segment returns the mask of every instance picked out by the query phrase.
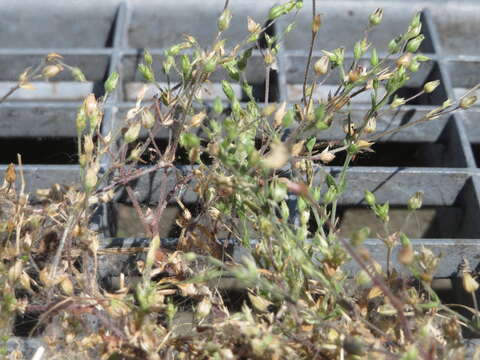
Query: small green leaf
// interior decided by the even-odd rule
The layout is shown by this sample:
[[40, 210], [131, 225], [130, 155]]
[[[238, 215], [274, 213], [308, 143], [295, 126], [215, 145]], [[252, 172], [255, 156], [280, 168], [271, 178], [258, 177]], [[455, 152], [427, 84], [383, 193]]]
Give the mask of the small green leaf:
[[180, 144], [188, 150], [192, 148], [199, 147], [200, 145], [200, 139], [195, 134], [191, 133], [182, 133], [180, 137]]
[[289, 109], [284, 116], [282, 120], [282, 123], [285, 128], [288, 128], [294, 121], [294, 111], [291, 109]]
[[311, 136], [307, 141], [307, 143], [305, 145], [306, 149], [310, 152], [312, 151], [314, 146], [315, 146], [316, 142], [316, 138], [315, 136]]
[[219, 115], [222, 114], [224, 109], [223, 104], [220, 98], [220, 97], [217, 96], [214, 101], [213, 104], [213, 109], [215, 113]]

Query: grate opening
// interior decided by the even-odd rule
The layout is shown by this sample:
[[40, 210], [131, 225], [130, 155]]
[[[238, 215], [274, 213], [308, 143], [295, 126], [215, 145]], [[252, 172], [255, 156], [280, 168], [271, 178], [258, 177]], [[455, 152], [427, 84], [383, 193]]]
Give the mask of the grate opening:
[[[381, 137], [378, 142], [402, 142], [406, 143], [425, 142], [435, 142], [440, 138], [457, 137], [455, 127], [451, 120], [443, 118], [433, 121], [421, 123]], [[430, 107], [419, 107], [409, 106], [404, 109], [396, 110], [391, 109], [378, 115], [376, 122], [376, 129], [373, 135], [388, 131], [394, 130], [400, 126], [417, 121], [426, 115], [432, 108]], [[334, 118], [333, 124], [328, 130], [321, 132], [313, 131], [307, 135], [311, 136], [316, 136], [319, 141], [330, 141], [344, 138], [343, 124], [346, 116], [344, 116]], [[351, 113], [351, 121], [358, 129], [363, 123], [367, 109], [354, 108]]]
[[265, 30], [260, 34], [260, 37], [257, 43], [260, 48], [264, 49], [268, 48], [268, 45], [266, 35], [271, 37], [275, 36], [276, 32], [275, 31], [275, 26], [273, 21], [269, 20], [263, 26]]
[[[407, 236], [413, 239], [422, 239], [435, 238], [440, 239], [457, 238], [463, 214], [463, 209], [458, 206], [428, 206], [418, 210], [409, 216], [410, 211], [404, 206], [392, 206], [389, 212], [390, 220], [389, 226], [391, 230], [396, 231], [402, 230]], [[375, 237], [379, 234], [384, 233], [383, 223], [378, 219], [370, 208], [364, 207], [357, 207], [341, 206], [338, 210], [340, 221], [341, 236], [349, 237], [353, 232], [363, 227], [367, 226], [371, 229], [370, 237]]]
[[[413, 74], [411, 79], [406, 86], [398, 90], [396, 94], [399, 97], [407, 99], [422, 91], [424, 84], [430, 81], [438, 80], [442, 80], [439, 66], [437, 62], [434, 62], [427, 72], [422, 72]], [[445, 87], [442, 81], [435, 91], [429, 94], [424, 94], [408, 102], [411, 105], [441, 105], [448, 97]]]
[[[459, 99], [471, 88], [480, 82], [479, 67], [480, 69], [480, 61], [476, 60], [471, 61], [462, 59], [463, 60], [451, 61], [447, 62], [447, 67], [451, 76], [451, 81], [455, 98]], [[471, 94], [479, 95], [478, 90], [475, 92]], [[478, 103], [473, 106], [478, 107]]]
[[[138, 65], [143, 62], [143, 56], [141, 51], [134, 55], [127, 55], [122, 58], [122, 65], [124, 73], [122, 90], [124, 101], [135, 101], [144, 84], [142, 75], [138, 71]], [[247, 97], [244, 93], [240, 84], [231, 79], [226, 71], [222, 69], [218, 69], [209, 76], [210, 83], [203, 86], [201, 92], [202, 99], [208, 101], [219, 97], [224, 100], [226, 100], [221, 84], [222, 79], [230, 82], [236, 96], [239, 100], [246, 101]], [[248, 82], [253, 88], [253, 95], [257, 101], [264, 101], [264, 97], [266, 80], [266, 73], [264, 69], [262, 55], [256, 50], [249, 60], [245, 71], [245, 75]], [[152, 66], [157, 79], [162, 89], [172, 89], [175, 94], [175, 90], [181, 83], [181, 77], [172, 69], [167, 77], [163, 70], [163, 63], [165, 59], [164, 52], [152, 51], [152, 55], [154, 59]], [[278, 99], [278, 79], [276, 71], [271, 70], [269, 78], [269, 101], [275, 101]], [[159, 89], [150, 84], [144, 98], [146, 100], [150, 100], [155, 94], [159, 93]], [[181, 57], [175, 57], [176, 62], [178, 65]]]
[[[160, 159], [153, 144], [150, 144], [147, 149], [142, 156], [140, 162], [144, 165], [153, 165], [157, 163]], [[189, 158], [189, 153], [186, 149], [181, 146], [178, 146], [175, 156], [175, 165], [188, 165], [192, 164]], [[155, 143], [163, 155], [167, 148], [168, 144], [168, 140], [161, 138], [159, 139], [155, 139]], [[211, 157], [207, 152], [203, 152], [200, 156], [201, 161], [206, 165], [210, 165], [212, 161]], [[147, 139], [140, 139], [139, 141], [133, 142], [129, 144], [127, 154], [127, 158], [130, 153], [138, 144], [142, 143]], [[206, 145], [204, 142], [202, 145]]]
[[0, 123], [0, 135], [5, 139], [12, 137], [30, 137], [55, 138], [76, 137], [76, 128], [75, 123], [76, 107], [60, 107], [50, 106], [43, 104], [36, 104], [32, 106], [25, 104], [15, 104], [0, 107], [0, 117], [2, 120]]
[[[303, 97], [303, 88], [304, 70], [306, 66], [308, 58], [304, 55], [295, 55], [288, 56], [287, 60], [286, 81], [287, 99], [290, 101], [300, 101]], [[425, 83], [435, 80], [442, 79], [437, 62], [429, 62], [422, 65], [418, 72], [410, 74], [410, 78], [405, 87], [397, 91], [396, 95], [407, 99], [415, 95], [421, 91]], [[339, 86], [341, 77], [339, 68], [338, 67], [330, 71], [330, 75], [321, 86], [317, 86], [313, 92], [313, 99], [325, 99], [336, 94]], [[424, 94], [410, 101], [408, 105], [441, 105], [448, 98], [444, 85], [441, 84], [432, 94]], [[367, 90], [357, 95], [351, 99], [351, 104], [366, 104], [370, 105], [372, 90]], [[371, 67], [368, 58], [360, 61], [359, 63], [367, 68]], [[312, 59], [312, 63], [319, 59], [322, 54], [316, 53]], [[315, 79], [313, 69], [310, 67], [309, 80]], [[350, 57], [346, 57], [345, 64], [351, 64], [354, 59]], [[385, 94], [385, 90], [380, 87], [379, 94], [380, 98]], [[394, 60], [390, 60], [389, 63], [394, 63]], [[393, 97], [389, 100], [392, 101]]]
[[[123, 203], [115, 203], [113, 211], [117, 229], [116, 234], [113, 234], [114, 237], [145, 237], [146, 235], [145, 230], [134, 207], [131, 205]], [[177, 205], [168, 205], [162, 216], [162, 218], [159, 222], [159, 233], [161, 238], [178, 238], [180, 235], [180, 227], [176, 224], [176, 220], [182, 215], [182, 209]], [[198, 215], [198, 208], [194, 205], [189, 205], [187, 207], [193, 216]], [[148, 208], [154, 211], [155, 207], [142, 206], [142, 210], [144, 211]]]
[[479, 167], [480, 165], [480, 144], [476, 143], [474, 143], [470, 146], [472, 147], [472, 151], [474, 155], [477, 167]]
[[39, 323], [40, 318], [42, 314], [41, 312], [26, 312], [23, 314], [16, 314], [15, 319], [13, 326], [13, 335], [21, 337], [29, 337], [34, 329], [33, 336], [37, 336], [43, 333], [44, 329], [44, 326], [40, 326], [35, 330]]
[[[461, 141], [453, 118], [436, 121], [432, 121], [417, 125], [398, 132], [381, 137], [371, 148], [373, 152], [367, 151], [357, 155], [352, 162], [352, 166], [363, 166], [374, 167], [379, 166], [422, 167], [426, 168], [433, 167], [466, 167], [467, 163], [461, 147]], [[373, 136], [419, 120], [426, 114], [427, 110], [420, 111], [411, 109], [383, 115], [377, 119], [377, 129]], [[344, 137], [343, 126], [344, 118], [336, 120], [333, 126], [323, 135], [318, 133], [317, 138], [322, 148], [328, 144], [342, 145], [341, 141], [335, 140]], [[357, 128], [361, 126], [365, 112], [360, 111], [354, 112], [351, 121]], [[341, 151], [329, 165], [334, 166], [343, 166], [346, 153]]]
[[17, 163], [17, 153], [22, 154], [22, 160], [24, 164], [78, 164], [76, 139], [71, 138], [8, 138], [0, 137], [0, 147], [2, 151], [0, 155], [0, 164]]
[[[359, 154], [351, 163], [352, 166], [375, 167], [373, 166], [393, 167], [397, 166], [402, 167], [446, 167], [452, 165], [444, 161], [448, 147], [446, 143], [412, 143], [400, 142], [390, 143], [377, 143], [371, 147], [374, 152], [367, 152]], [[343, 166], [346, 154], [342, 152], [328, 165], [335, 166]]]
[[[274, 102], [278, 101], [279, 97], [278, 82], [278, 74], [276, 70], [269, 70], [269, 79], [268, 94], [269, 102]], [[265, 97], [267, 80], [266, 79], [261, 83], [256, 83], [252, 84], [253, 89], [252, 93], [255, 100], [259, 102], [265, 102]], [[246, 94], [242, 91], [243, 96], [242, 97], [242, 101], [250, 101]]]
[[[93, 92], [97, 96], [101, 96], [104, 94], [103, 83], [107, 76], [110, 57], [106, 55], [96, 55], [78, 54], [74, 55], [64, 54], [64, 61], [71, 66], [80, 68], [88, 81], [82, 82], [75, 81], [69, 69], [65, 69], [55, 77], [47, 81], [40, 79], [30, 82], [35, 90], [24, 89], [20, 89], [11, 95], [8, 99], [9, 102], [20, 101], [24, 102], [29, 101], [82, 101], [88, 94]], [[0, 94], [5, 94], [13, 87], [17, 84], [18, 76], [28, 67], [35, 68], [49, 52], [44, 52], [46, 53], [38, 56], [38, 53], [30, 54], [4, 54], [0, 56], [0, 68], [5, 69], [0, 76]]]

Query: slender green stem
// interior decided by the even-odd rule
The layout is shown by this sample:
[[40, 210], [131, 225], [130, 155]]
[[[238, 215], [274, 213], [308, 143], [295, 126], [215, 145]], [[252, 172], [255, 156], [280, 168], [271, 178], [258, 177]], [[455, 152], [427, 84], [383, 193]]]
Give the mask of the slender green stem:
[[[338, 183], [343, 189], [345, 179], [349, 164], [352, 159], [353, 156], [349, 153], [347, 153], [345, 161], [341, 171], [340, 176]], [[341, 194], [337, 194], [337, 196], [333, 202], [332, 204], [331, 217], [330, 222], [331, 220], [331, 226], [329, 230], [329, 234], [333, 234], [333, 232], [335, 229], [337, 205], [338, 203], [338, 196]]]
[[[309, 53], [307, 58], [307, 62], [305, 70], [303, 86], [303, 97], [304, 105], [306, 106], [308, 105], [307, 101], [306, 90], [308, 79], [308, 73], [310, 68], [314, 45], [315, 47], [315, 41], [318, 33], [319, 32], [312, 29], [312, 34], [309, 49]], [[315, 21], [316, 13], [316, 0], [312, 0], [312, 26]]]

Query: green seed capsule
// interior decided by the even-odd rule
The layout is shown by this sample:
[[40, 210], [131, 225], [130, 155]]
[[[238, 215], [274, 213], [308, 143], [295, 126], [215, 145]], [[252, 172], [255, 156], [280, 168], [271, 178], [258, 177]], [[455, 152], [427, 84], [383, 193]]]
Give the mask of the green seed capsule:
[[279, 5], [272, 7], [269, 12], [268, 18], [269, 20], [273, 20], [281, 16], [285, 13], [285, 9], [284, 5]]
[[223, 91], [227, 98], [232, 102], [235, 97], [235, 95], [232, 86], [227, 81], [223, 80], [222, 81], [222, 87]]
[[153, 60], [152, 56], [148, 50], [145, 50], [144, 53], [144, 58], [145, 64], [148, 64], [146, 65], [151, 66], [153, 62]]
[[419, 69], [421, 65], [418, 61], [412, 60], [410, 64], [408, 66], [408, 70], [412, 72], [417, 72]]
[[378, 65], [379, 61], [378, 54], [377, 55], [377, 51], [374, 47], [372, 50], [372, 52], [370, 62], [372, 66], [374, 66]]
[[393, 54], [394, 53], [398, 52], [400, 50], [399, 45], [395, 39], [393, 39], [389, 42], [388, 47], [389, 53]]
[[143, 64], [139, 64], [138, 69], [139, 71], [142, 75], [144, 79], [148, 82], [154, 82], [155, 80], [154, 74], [153, 73], [150, 68]]
[[214, 101], [213, 104], [213, 109], [216, 114], [222, 114], [224, 109], [223, 104], [221, 100], [220, 97], [217, 96]]
[[204, 65], [203, 69], [205, 73], [211, 73], [216, 70], [217, 60], [214, 58], [209, 58]]
[[416, 52], [419, 48], [421, 44], [425, 38], [424, 35], [419, 35], [408, 42], [406, 49], [406, 51], [411, 52], [411, 53]]
[[125, 133], [124, 136], [124, 140], [127, 144], [137, 140], [138, 137], [141, 129], [141, 123], [139, 122], [135, 122], [137, 123], [132, 124]]
[[116, 72], [112, 72], [114, 73], [111, 73], [107, 80], [106, 80], [104, 85], [105, 87], [105, 91], [108, 93], [110, 93], [114, 91], [117, 85], [119, 77], [119, 74]]
[[80, 134], [84, 131], [86, 127], [87, 117], [83, 105], [78, 111], [77, 113], [76, 120], [77, 133]]
[[374, 194], [367, 190], [366, 190], [364, 195], [365, 201], [369, 206], [374, 206], [376, 202], [376, 199]]
[[229, 28], [232, 15], [231, 11], [229, 9], [225, 9], [220, 16], [218, 22], [218, 27], [219, 31], [223, 31]]
[[369, 18], [370, 27], [371, 26], [376, 26], [380, 24], [382, 20], [383, 16], [383, 9], [379, 8], [377, 8], [374, 13], [371, 14]]
[[181, 58], [181, 63], [182, 71], [184, 79], [188, 79], [190, 76], [191, 70], [192, 68], [188, 55], [183, 54]]
[[86, 80], [86, 78], [84, 74], [81, 70], [81, 69], [77, 67], [73, 67], [71, 70], [72, 75], [76, 81], [83, 82], [87, 81]]

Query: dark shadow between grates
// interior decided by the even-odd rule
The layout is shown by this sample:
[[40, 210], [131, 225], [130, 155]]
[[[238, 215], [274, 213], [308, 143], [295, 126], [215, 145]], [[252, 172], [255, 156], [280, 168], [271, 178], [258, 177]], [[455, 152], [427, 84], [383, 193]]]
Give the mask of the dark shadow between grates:
[[[422, 91], [424, 84], [431, 81], [440, 80], [441, 82], [434, 92], [428, 94], [424, 94], [408, 102], [409, 105], [440, 105], [449, 98], [446, 91], [444, 83], [443, 83], [438, 63], [434, 62], [432, 67], [427, 76], [423, 80], [419, 78], [420, 83], [414, 81], [408, 82], [406, 86], [399, 89], [396, 93], [397, 96], [401, 98], [407, 99], [413, 96]], [[412, 78], [416, 75], [413, 73]], [[392, 101], [393, 97], [389, 100]], [[415, 83], [412, 86], [411, 83]]]
[[13, 335], [21, 337], [29, 337], [33, 334], [30, 333], [34, 330], [33, 336], [37, 336], [41, 334], [44, 330], [44, 326], [38, 326], [40, 317], [44, 312], [38, 312], [30, 311], [23, 314], [16, 314], [15, 319], [13, 326]]
[[77, 164], [78, 162], [76, 139], [70, 138], [22, 138], [0, 138], [0, 147], [2, 150], [0, 154], [0, 164], [17, 163], [17, 153], [22, 154], [22, 160], [24, 164]]
[[[351, 163], [351, 166], [378, 167], [466, 167], [467, 165], [465, 157], [463, 153], [457, 127], [452, 118], [445, 121], [441, 124], [436, 120], [423, 124], [423, 128], [410, 129], [410, 140], [406, 134], [397, 137], [388, 135], [382, 138], [371, 147], [371, 151], [367, 151], [357, 154]], [[412, 121], [415, 111], [411, 111], [400, 114], [400, 117], [394, 120], [396, 124], [392, 128], [406, 124]], [[328, 165], [333, 166], [343, 166], [346, 155], [345, 151], [337, 154], [337, 157]], [[434, 141], [424, 141], [428, 139]], [[424, 133], [429, 130], [428, 134]]]
[[478, 143], [475, 143], [471, 144], [472, 149], [474, 157], [475, 157], [476, 165], [478, 168], [480, 165], [480, 144]]

